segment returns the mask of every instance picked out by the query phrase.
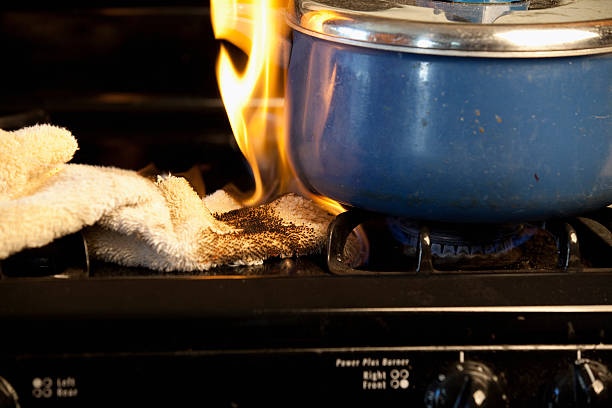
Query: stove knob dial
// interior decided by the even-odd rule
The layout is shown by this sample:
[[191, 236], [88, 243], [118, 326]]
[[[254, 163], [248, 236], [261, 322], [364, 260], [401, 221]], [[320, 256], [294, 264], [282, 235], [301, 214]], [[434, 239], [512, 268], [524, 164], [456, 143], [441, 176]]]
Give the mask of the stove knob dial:
[[558, 375], [547, 393], [547, 397], [546, 408], [600, 408], [612, 406], [612, 375], [606, 366], [598, 362], [586, 359], [580, 359], [571, 365], [568, 371]]
[[426, 393], [425, 400], [425, 407], [431, 408], [505, 408], [509, 406], [507, 397], [503, 390], [498, 377], [484, 364], [472, 360], [457, 364], [446, 374], [440, 374], [435, 382], [431, 384]]
[[2, 377], [0, 377], [0, 408], [19, 408], [20, 406], [18, 402], [18, 397], [15, 391], [8, 381]]

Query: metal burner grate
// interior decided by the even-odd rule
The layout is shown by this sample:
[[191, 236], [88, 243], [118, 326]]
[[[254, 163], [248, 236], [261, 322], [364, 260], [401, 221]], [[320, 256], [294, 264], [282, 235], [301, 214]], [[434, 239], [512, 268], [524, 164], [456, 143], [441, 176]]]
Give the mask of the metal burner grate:
[[[404, 219], [352, 209], [336, 217], [329, 228], [327, 263], [330, 272], [340, 275], [381, 274], [416, 274], [420, 275], [452, 273], [515, 273], [612, 271], [612, 209], [605, 208], [596, 212], [577, 217], [527, 224], [503, 225], [443, 224]], [[349, 236], [356, 227], [361, 226], [366, 229], [369, 224], [374, 234], [367, 234], [371, 247], [380, 240], [386, 248], [394, 247], [405, 256], [399, 261], [389, 256], [357, 266], [344, 249]], [[386, 226], [387, 236], [380, 232], [382, 225]], [[389, 236], [393, 237], [393, 241], [389, 241]]]

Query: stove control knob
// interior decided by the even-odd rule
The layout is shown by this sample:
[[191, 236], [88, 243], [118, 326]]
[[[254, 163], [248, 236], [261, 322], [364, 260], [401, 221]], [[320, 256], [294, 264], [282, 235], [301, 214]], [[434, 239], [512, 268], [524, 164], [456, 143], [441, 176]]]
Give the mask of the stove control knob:
[[507, 397], [503, 390], [498, 377], [484, 364], [473, 361], [458, 362], [447, 374], [440, 374], [434, 383], [432, 383], [426, 392], [425, 399], [425, 407], [430, 408], [505, 408], [509, 406]]
[[579, 359], [572, 364], [567, 372], [563, 372], [556, 376], [552, 386], [548, 390], [546, 398], [545, 408], [600, 408], [612, 406], [612, 375], [606, 366], [598, 362], [586, 359]]
[[18, 397], [15, 391], [8, 381], [2, 377], [0, 377], [0, 408], [19, 408], [20, 406], [18, 402]]

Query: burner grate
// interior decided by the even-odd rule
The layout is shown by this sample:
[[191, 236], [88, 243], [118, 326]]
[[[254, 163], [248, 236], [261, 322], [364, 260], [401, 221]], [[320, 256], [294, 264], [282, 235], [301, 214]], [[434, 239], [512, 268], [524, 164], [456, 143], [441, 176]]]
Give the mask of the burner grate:
[[[327, 264], [331, 273], [339, 275], [380, 274], [416, 274], [420, 275], [454, 273], [489, 273], [584, 272], [596, 270], [612, 271], [612, 209], [605, 208], [596, 212], [580, 216], [537, 223], [506, 225], [443, 224], [405, 219], [352, 209], [336, 217], [329, 229], [327, 249]], [[359, 225], [365, 230], [369, 241], [370, 252], [367, 262], [356, 265], [344, 249], [349, 235]], [[382, 250], [376, 253], [377, 244]]]

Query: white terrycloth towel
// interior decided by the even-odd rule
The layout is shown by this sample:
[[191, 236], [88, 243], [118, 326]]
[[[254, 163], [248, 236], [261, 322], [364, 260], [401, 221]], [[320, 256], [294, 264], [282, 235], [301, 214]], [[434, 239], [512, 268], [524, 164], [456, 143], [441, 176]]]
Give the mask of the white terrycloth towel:
[[267, 205], [245, 209], [222, 190], [201, 200], [184, 178], [168, 175], [152, 181], [135, 172], [116, 168], [66, 163], [72, 158], [79, 145], [68, 130], [48, 125], [39, 125], [12, 132], [0, 131], [0, 260], [23, 249], [44, 246], [59, 237], [84, 229], [90, 255], [95, 258], [128, 266], [141, 266], [160, 271], [183, 271], [206, 270], [219, 265], [252, 265], [274, 256], [286, 257], [314, 253], [322, 249], [327, 228], [332, 216], [305, 198], [292, 194], [286, 195]]

